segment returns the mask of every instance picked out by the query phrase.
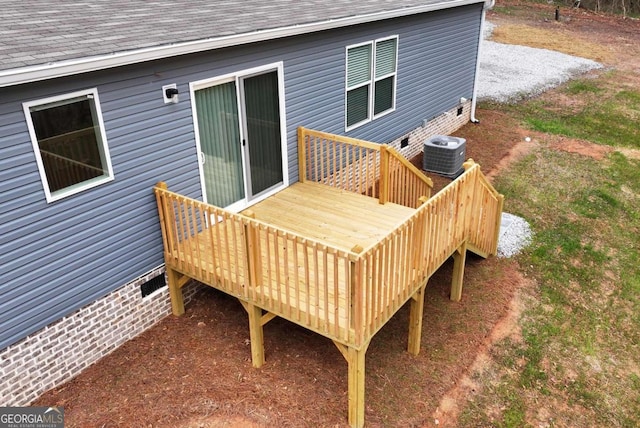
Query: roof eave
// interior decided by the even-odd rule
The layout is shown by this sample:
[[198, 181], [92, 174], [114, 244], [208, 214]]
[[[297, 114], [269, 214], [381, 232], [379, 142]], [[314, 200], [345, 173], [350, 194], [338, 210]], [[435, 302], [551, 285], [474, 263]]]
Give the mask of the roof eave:
[[484, 0], [457, 0], [455, 1], [445, 1], [412, 7], [310, 23], [257, 31], [248, 33], [225, 36], [119, 52], [103, 55], [4, 70], [0, 71], [0, 87], [6, 87], [116, 67], [182, 55], [286, 37], [349, 26], [359, 24], [462, 6], [484, 2]]

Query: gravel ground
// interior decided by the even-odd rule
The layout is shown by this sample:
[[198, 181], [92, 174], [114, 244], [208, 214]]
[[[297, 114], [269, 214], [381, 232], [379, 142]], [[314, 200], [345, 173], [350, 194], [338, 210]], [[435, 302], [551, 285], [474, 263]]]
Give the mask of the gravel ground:
[[537, 95], [549, 89], [557, 86], [578, 75], [594, 69], [604, 68], [602, 64], [591, 60], [577, 57], [545, 49], [539, 49], [523, 46], [502, 44], [486, 40], [491, 34], [495, 25], [486, 21], [484, 37], [480, 55], [480, 71], [478, 87], [478, 100], [491, 100], [504, 103], [517, 101], [523, 98]]
[[505, 212], [502, 215], [497, 252], [497, 257], [508, 258], [517, 254], [525, 247], [531, 243], [532, 236], [532, 232], [528, 222], [522, 218]]
[[[563, 83], [578, 75], [594, 69], [602, 69], [603, 65], [594, 61], [544, 49], [538, 49], [524, 46], [501, 44], [487, 40], [496, 26], [487, 21], [480, 56], [480, 71], [477, 96], [479, 100], [491, 100], [503, 103], [516, 101], [539, 94]], [[497, 257], [512, 257], [532, 242], [532, 232], [528, 222], [523, 218], [507, 213], [502, 214], [497, 253]]]

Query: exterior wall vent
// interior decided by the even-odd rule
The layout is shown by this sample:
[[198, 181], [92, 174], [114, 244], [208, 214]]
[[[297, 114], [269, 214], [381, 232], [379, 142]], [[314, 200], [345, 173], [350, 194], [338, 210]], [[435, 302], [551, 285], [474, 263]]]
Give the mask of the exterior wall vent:
[[164, 273], [155, 277], [144, 283], [140, 285], [141, 295], [143, 298], [162, 288], [166, 286], [165, 277]]

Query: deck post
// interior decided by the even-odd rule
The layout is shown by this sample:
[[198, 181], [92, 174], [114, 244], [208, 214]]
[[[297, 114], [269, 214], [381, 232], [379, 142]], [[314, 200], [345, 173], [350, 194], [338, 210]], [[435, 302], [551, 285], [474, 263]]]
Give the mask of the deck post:
[[349, 401], [348, 420], [351, 427], [360, 428], [364, 426], [365, 414], [365, 363], [366, 347], [362, 349], [357, 349], [349, 347], [347, 352], [348, 372], [348, 393]]
[[332, 341], [348, 363], [348, 421], [350, 426], [354, 428], [362, 428], [364, 425], [365, 405], [365, 358], [367, 349], [370, 343], [370, 339], [365, 342], [361, 348], [350, 347], [341, 343]]
[[299, 181], [303, 183], [307, 180], [306, 151], [306, 129], [300, 126], [297, 133], [298, 137], [298, 159], [299, 177]]
[[[247, 258], [249, 281], [252, 288], [250, 292], [251, 296], [254, 296], [255, 287], [257, 287], [261, 281], [262, 276], [261, 255], [261, 251], [259, 247], [260, 240], [259, 235], [259, 229], [258, 225], [248, 223], [244, 223], [245, 243], [245, 250]], [[246, 216], [252, 219], [256, 218], [255, 212], [248, 210], [245, 213]], [[245, 294], [247, 294], [247, 290], [245, 290]]]
[[389, 201], [390, 183], [389, 156], [389, 154], [385, 145], [381, 145], [380, 148], [380, 176], [379, 203], [384, 204]]
[[494, 226], [495, 228], [494, 239], [492, 247], [492, 255], [497, 255], [497, 250], [500, 233], [500, 229], [502, 220], [502, 216], [504, 205], [504, 195], [500, 194], [498, 196], [498, 206], [496, 214], [496, 220]]
[[[353, 260], [349, 260], [349, 273], [350, 307], [350, 317], [351, 323], [350, 328], [353, 328], [357, 332], [362, 332], [362, 316], [361, 311], [362, 307], [361, 302], [361, 291], [359, 285], [360, 278], [358, 270], [360, 266], [360, 262]], [[351, 250], [354, 254], [359, 254], [364, 250], [362, 246], [356, 244]], [[356, 339], [356, 343], [361, 340], [362, 336], [359, 335]]]
[[461, 300], [463, 284], [464, 269], [465, 265], [467, 248], [467, 241], [465, 240], [459, 248], [453, 253], [454, 261], [453, 274], [451, 287], [450, 300], [455, 301], [459, 301]]
[[168, 252], [171, 247], [169, 243], [173, 242], [168, 236], [167, 234], [168, 232], [166, 224], [165, 226], [166, 210], [164, 198], [161, 194], [161, 191], [167, 191], [169, 186], [164, 182], [161, 181], [156, 184], [154, 191], [156, 197], [159, 219], [165, 252]]
[[253, 367], [258, 368], [262, 367], [265, 361], [264, 350], [264, 338], [263, 333], [262, 312], [261, 308], [250, 303], [249, 303], [244, 306], [248, 314], [250, 334], [250, 341]]
[[427, 283], [425, 281], [425, 284], [419, 288], [411, 298], [410, 301], [409, 329], [408, 338], [408, 352], [414, 355], [418, 355], [420, 350], [421, 340], [422, 326], [424, 303], [424, 295]]
[[172, 309], [172, 313], [176, 316], [180, 316], [184, 314], [185, 310], [184, 305], [183, 294], [181, 289], [180, 278], [180, 273], [168, 267], [166, 267], [166, 271]]

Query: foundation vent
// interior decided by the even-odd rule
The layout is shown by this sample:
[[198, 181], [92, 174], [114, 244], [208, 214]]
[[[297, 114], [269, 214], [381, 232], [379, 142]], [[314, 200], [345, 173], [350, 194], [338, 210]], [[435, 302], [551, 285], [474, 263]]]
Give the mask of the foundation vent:
[[155, 277], [144, 283], [140, 286], [141, 294], [143, 298], [162, 288], [166, 286], [165, 277], [164, 273]]

